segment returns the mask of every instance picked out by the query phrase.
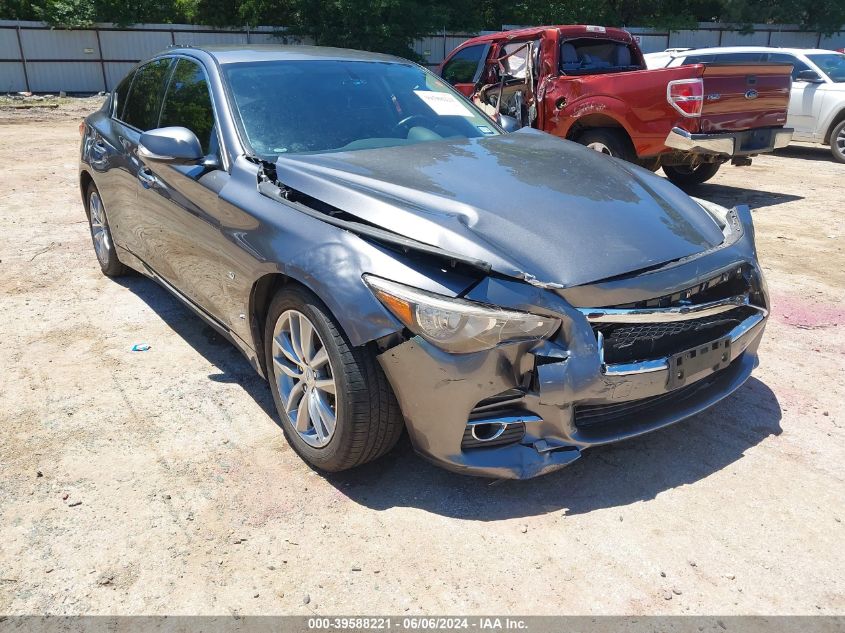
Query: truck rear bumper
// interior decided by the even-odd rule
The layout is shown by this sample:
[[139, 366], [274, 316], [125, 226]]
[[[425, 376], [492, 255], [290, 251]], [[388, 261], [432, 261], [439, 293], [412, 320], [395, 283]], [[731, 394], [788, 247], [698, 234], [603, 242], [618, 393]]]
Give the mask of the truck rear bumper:
[[694, 134], [675, 126], [667, 137], [665, 143], [668, 147], [689, 153], [698, 154], [733, 156], [738, 156], [770, 152], [777, 148], [784, 147], [792, 140], [793, 132], [792, 128], [767, 128], [735, 132], [711, 134]]

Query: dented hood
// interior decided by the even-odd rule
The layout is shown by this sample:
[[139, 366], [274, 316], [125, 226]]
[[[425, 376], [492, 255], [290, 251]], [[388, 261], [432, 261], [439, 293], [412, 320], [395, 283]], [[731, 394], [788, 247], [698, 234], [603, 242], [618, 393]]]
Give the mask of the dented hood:
[[279, 157], [276, 167], [280, 183], [384, 229], [466, 256], [489, 262], [494, 270], [509, 275], [534, 277], [542, 282], [573, 286], [627, 273], [701, 252], [722, 243], [723, 233], [710, 216], [694, 201], [665, 180], [635, 166], [612, 159], [574, 143], [532, 130], [521, 130], [509, 135], [472, 139], [445, 140], [412, 145], [332, 153]]

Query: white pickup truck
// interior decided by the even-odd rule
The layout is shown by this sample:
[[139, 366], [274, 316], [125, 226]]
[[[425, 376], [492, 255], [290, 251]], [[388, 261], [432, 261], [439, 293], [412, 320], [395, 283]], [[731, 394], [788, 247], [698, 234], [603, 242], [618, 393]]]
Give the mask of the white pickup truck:
[[659, 53], [646, 54], [645, 58], [648, 69], [667, 68], [696, 63], [717, 64], [789, 63], [793, 65], [792, 85], [786, 126], [794, 129], [793, 141], [821, 143], [829, 146], [835, 160], [845, 163], [845, 53], [816, 49], [797, 49], [743, 46], [697, 49], [672, 49]]

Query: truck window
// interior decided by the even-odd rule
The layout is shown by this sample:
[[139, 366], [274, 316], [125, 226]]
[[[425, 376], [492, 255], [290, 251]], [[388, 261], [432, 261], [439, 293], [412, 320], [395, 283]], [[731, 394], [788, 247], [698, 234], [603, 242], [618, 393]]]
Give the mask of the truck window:
[[447, 62], [443, 68], [442, 75], [443, 79], [452, 84], [474, 83], [477, 71], [478, 71], [482, 61], [482, 57], [488, 46], [481, 44], [479, 45], [469, 46], [459, 51]]
[[767, 61], [775, 63], [791, 64], [793, 65], [792, 76], [794, 82], [797, 78], [799, 72], [810, 69], [808, 65], [793, 55], [782, 53], [769, 53]]
[[585, 38], [568, 40], [562, 43], [560, 52], [562, 73], [568, 75], [576, 75], [621, 72], [640, 69], [631, 47], [623, 43], [613, 41]]

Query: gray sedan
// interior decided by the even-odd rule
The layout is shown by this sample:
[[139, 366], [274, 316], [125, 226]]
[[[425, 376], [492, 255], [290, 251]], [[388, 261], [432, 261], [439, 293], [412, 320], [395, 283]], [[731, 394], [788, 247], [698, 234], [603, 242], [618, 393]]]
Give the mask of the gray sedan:
[[528, 478], [566, 466], [589, 447], [636, 436], [680, 420], [709, 407], [739, 387], [753, 370], [769, 306], [747, 206], [728, 209], [691, 198], [650, 172], [534, 130], [506, 131], [433, 74], [411, 62], [377, 54], [307, 47], [191, 48], [171, 48], [134, 69], [84, 125], [79, 181], [97, 258], [105, 275], [118, 276], [131, 268], [155, 279], [233, 343], [269, 383], [287, 440], [303, 459], [320, 470], [337, 471], [363, 464], [388, 452], [406, 428], [415, 450], [442, 466], [463, 473], [506, 478]]

